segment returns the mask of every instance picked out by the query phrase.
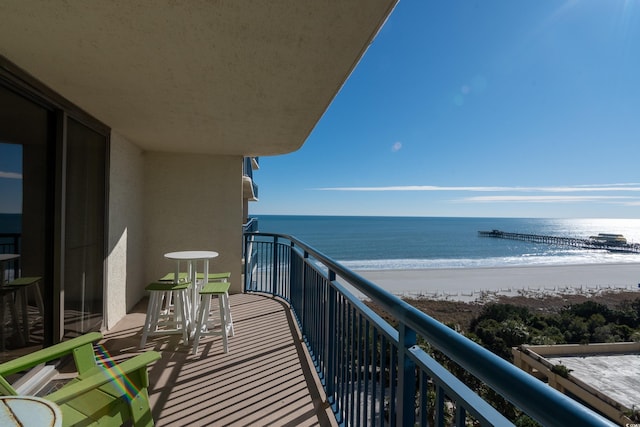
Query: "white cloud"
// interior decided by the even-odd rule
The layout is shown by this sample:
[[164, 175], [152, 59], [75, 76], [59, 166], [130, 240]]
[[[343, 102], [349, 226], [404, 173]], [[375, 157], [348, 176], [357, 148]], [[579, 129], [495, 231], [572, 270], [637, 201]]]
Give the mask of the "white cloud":
[[443, 186], [392, 186], [370, 187], [332, 187], [316, 188], [313, 190], [326, 191], [358, 191], [362, 192], [379, 191], [456, 191], [479, 192], [533, 192], [554, 193], [577, 192], [605, 192], [603, 191], [616, 192], [624, 191], [631, 192], [640, 192], [640, 187], [635, 184], [600, 184], [592, 185], [544, 187], [492, 186], [453, 186], [449, 187]]
[[[553, 196], [549, 195], [541, 196], [530, 196], [507, 195], [503, 196], [479, 196], [460, 199], [465, 202], [529, 202], [533, 203], [570, 202], [593, 202], [612, 201], [637, 200], [636, 198], [627, 196]], [[632, 203], [637, 203], [635, 202], [625, 202], [625, 204]]]
[[22, 174], [19, 173], [9, 172], [0, 171], [0, 178], [12, 179], [16, 179], [21, 180], [22, 178]]

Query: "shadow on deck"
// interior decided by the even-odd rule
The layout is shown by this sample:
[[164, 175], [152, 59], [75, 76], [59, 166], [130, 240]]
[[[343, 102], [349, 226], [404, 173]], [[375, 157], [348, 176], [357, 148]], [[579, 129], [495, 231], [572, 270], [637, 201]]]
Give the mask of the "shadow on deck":
[[[157, 426], [209, 425], [220, 426], [272, 425], [283, 426], [323, 426], [336, 424], [305, 347], [288, 306], [280, 300], [261, 295], [240, 294], [229, 297], [236, 336], [229, 339], [229, 353], [223, 353], [221, 337], [203, 337], [196, 355], [191, 354], [191, 348], [180, 344], [178, 335], [150, 337], [144, 349], [160, 351], [163, 357], [149, 368], [151, 401], [154, 420]], [[137, 352], [145, 317], [146, 303], [146, 299], [106, 334], [102, 343], [115, 360], [125, 359]]]

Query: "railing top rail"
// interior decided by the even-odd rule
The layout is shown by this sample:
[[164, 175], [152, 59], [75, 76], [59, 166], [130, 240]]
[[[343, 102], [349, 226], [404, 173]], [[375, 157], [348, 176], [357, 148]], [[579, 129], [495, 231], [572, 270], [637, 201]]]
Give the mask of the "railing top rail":
[[470, 373], [484, 382], [518, 407], [544, 425], [568, 425], [611, 426], [615, 424], [590, 410], [486, 349], [400, 299], [293, 236], [277, 233], [261, 233], [245, 233], [249, 236], [263, 236], [289, 240], [296, 247], [307, 253], [384, 309], [396, 319], [414, 330], [426, 339], [439, 350]]
[[254, 217], [249, 217], [251, 218], [248, 218], [247, 222], [243, 224], [243, 227], [248, 227], [258, 222], [258, 219]]

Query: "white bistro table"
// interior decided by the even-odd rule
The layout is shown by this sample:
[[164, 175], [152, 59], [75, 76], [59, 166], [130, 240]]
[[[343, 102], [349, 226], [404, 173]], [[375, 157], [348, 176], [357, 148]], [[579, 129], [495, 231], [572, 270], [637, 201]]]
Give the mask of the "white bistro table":
[[179, 277], [180, 269], [180, 263], [183, 261], [188, 263], [188, 273], [192, 286], [191, 303], [190, 305], [191, 313], [189, 313], [190, 319], [195, 319], [197, 315], [199, 306], [199, 289], [197, 281], [197, 273], [198, 261], [203, 261], [203, 279], [205, 284], [207, 280], [209, 272], [209, 261], [214, 258], [218, 257], [218, 253], [214, 251], [179, 251], [163, 254], [166, 258], [176, 261], [174, 279], [177, 283]]
[[10, 427], [10, 426], [23, 427], [60, 427], [62, 424], [62, 415], [60, 409], [54, 403], [38, 397], [30, 396], [0, 396], [0, 425]]

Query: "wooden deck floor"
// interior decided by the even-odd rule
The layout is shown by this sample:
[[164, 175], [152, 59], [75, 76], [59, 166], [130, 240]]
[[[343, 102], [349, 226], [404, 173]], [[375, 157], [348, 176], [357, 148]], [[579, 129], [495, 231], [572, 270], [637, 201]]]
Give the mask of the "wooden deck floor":
[[[156, 336], [149, 339], [145, 348], [161, 352], [162, 358], [149, 368], [151, 388], [150, 393], [153, 415], [157, 426], [183, 426], [187, 425], [210, 426], [317, 426], [336, 425], [335, 421], [316, 376], [287, 305], [280, 301], [266, 296], [250, 294], [231, 295], [230, 302], [236, 336], [229, 339], [229, 353], [223, 353], [221, 337], [206, 337], [201, 340], [197, 355], [192, 355], [189, 348], [179, 344], [178, 336]], [[114, 328], [106, 333], [102, 343], [114, 359], [121, 360], [139, 352], [138, 348], [146, 308], [144, 300]]]

